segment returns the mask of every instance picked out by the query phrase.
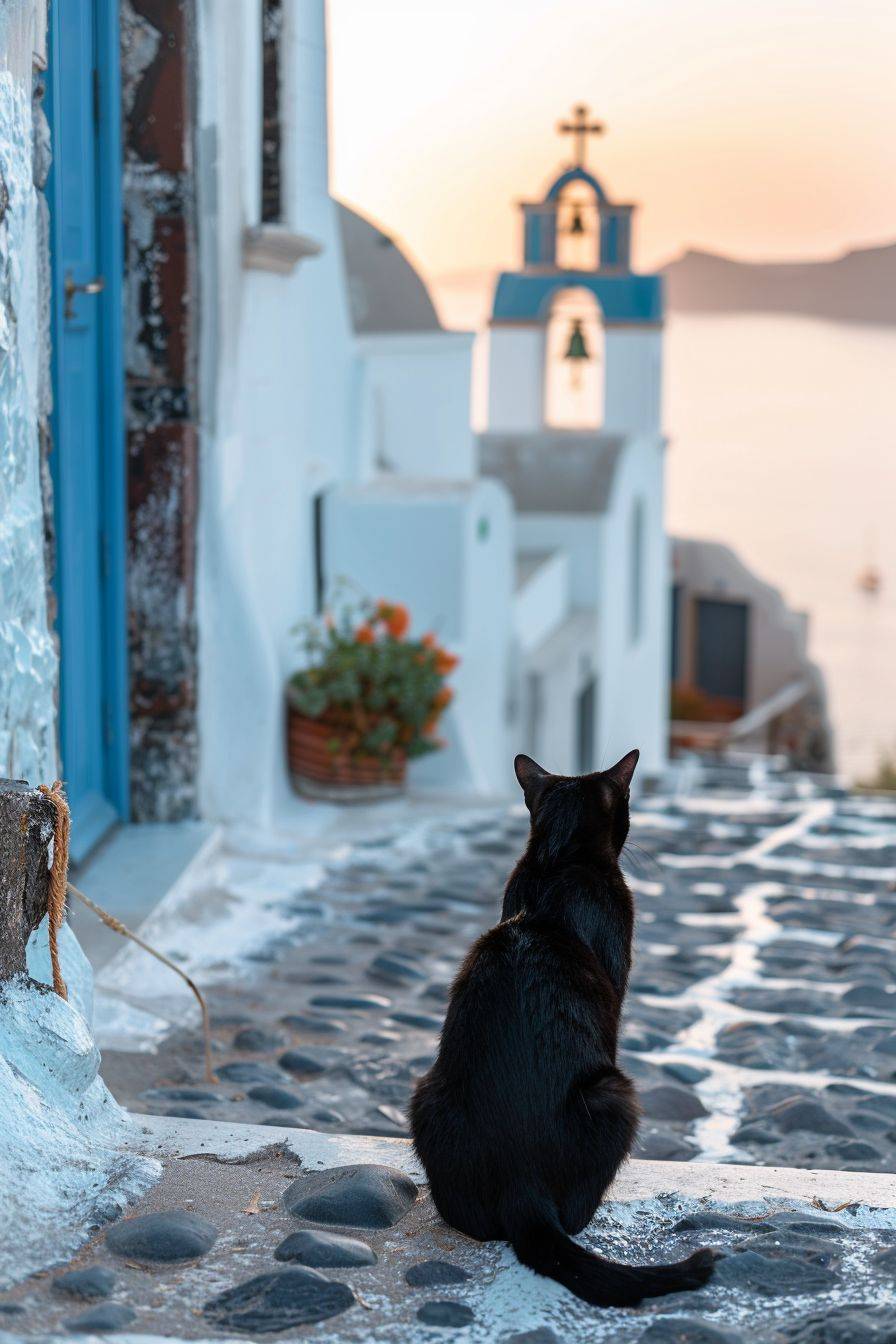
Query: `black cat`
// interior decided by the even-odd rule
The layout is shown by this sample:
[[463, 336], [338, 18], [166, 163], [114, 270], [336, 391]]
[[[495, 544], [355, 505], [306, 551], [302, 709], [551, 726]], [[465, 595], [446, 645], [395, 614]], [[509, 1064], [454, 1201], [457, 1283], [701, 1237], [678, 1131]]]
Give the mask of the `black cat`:
[[680, 1263], [647, 1266], [624, 1265], [599, 1257], [571, 1240], [590, 1220], [635, 1140], [639, 1110], [633, 1083], [616, 1067], [619, 1020], [631, 963], [634, 906], [618, 862], [629, 828], [629, 790], [639, 753], [633, 750], [608, 771], [576, 778], [551, 775], [525, 755], [516, 757], [515, 768], [532, 819], [528, 846], [506, 886], [501, 922], [474, 943], [453, 986], [436, 1062], [416, 1087], [409, 1110], [414, 1144], [427, 1173], [434, 1202], [444, 1220], [472, 1238], [509, 1240], [522, 1264], [561, 1283], [586, 1302], [601, 1306], [633, 1306], [643, 1299], [702, 1286], [712, 1275], [715, 1252], [702, 1248]]

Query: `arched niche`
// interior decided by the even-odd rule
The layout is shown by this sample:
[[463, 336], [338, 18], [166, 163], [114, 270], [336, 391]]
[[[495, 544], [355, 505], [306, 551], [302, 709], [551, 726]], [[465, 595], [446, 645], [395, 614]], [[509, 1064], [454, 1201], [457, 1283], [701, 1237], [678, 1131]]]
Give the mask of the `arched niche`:
[[[553, 427], [569, 429], [597, 429], [603, 424], [605, 396], [605, 349], [603, 315], [593, 290], [582, 285], [555, 288], [548, 297], [543, 315], [546, 325], [544, 384], [545, 423]], [[576, 361], [566, 357], [576, 323], [589, 357]]]
[[600, 265], [601, 228], [600, 199], [586, 179], [574, 177], [556, 197], [555, 252], [555, 264], [562, 271], [574, 271], [595, 272]]

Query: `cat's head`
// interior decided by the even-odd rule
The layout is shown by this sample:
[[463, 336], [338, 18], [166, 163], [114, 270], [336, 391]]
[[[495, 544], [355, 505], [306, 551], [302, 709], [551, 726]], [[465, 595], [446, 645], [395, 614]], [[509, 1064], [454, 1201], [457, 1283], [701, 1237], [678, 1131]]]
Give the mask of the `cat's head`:
[[514, 764], [517, 778], [522, 788], [531, 819], [533, 841], [548, 859], [558, 860], [566, 854], [591, 853], [618, 857], [628, 836], [630, 787], [640, 752], [633, 749], [607, 770], [576, 777], [553, 775], [526, 755], [517, 755]]

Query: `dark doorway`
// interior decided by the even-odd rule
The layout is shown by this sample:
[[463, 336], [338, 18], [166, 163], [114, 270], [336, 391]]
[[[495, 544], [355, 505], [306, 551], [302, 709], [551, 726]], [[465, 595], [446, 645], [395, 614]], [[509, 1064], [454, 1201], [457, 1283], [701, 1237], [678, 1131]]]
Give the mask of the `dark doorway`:
[[696, 663], [696, 682], [699, 689], [707, 695], [735, 701], [742, 706], [746, 699], [749, 608], [746, 603], [714, 599], [697, 599]]
[[594, 749], [596, 730], [596, 680], [592, 676], [581, 688], [577, 697], [576, 733], [577, 737], [577, 770], [579, 774], [590, 773], [594, 768]]
[[680, 623], [682, 615], [682, 592], [680, 584], [673, 584], [671, 590], [671, 625], [670, 636], [671, 680], [673, 684], [679, 681], [681, 674], [681, 640]]

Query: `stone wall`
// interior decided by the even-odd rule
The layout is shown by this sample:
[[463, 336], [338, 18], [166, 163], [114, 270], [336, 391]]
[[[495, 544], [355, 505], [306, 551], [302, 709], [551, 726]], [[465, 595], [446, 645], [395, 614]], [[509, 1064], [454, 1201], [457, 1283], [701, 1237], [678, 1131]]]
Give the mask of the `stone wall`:
[[197, 728], [197, 640], [194, 589], [197, 478], [195, 189], [192, 145], [195, 85], [193, 0], [123, 0], [121, 11], [125, 240], [125, 360], [128, 473], [128, 603], [131, 733], [131, 795], [133, 820], [174, 820], [196, 814]]
[[57, 760], [56, 723], [57, 654], [48, 607], [48, 578], [52, 563], [52, 537], [44, 519], [51, 516], [46, 454], [49, 449], [50, 376], [49, 367], [49, 261], [47, 207], [42, 193], [49, 167], [49, 138], [42, 108], [46, 10], [43, 0], [10, 0], [0, 8], [0, 774], [45, 781], [54, 777]]

